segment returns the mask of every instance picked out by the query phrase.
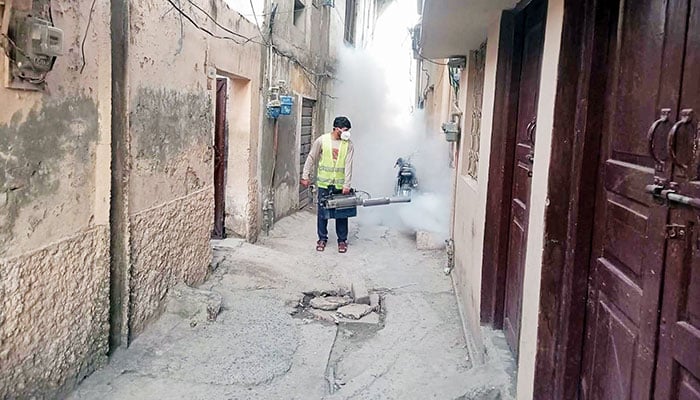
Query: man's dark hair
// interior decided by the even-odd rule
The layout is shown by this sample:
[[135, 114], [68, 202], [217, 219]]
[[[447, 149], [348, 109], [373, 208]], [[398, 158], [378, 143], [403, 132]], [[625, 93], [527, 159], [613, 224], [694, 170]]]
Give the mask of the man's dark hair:
[[334, 118], [333, 127], [336, 128], [344, 128], [351, 129], [351, 125], [350, 121], [347, 117], [341, 116]]

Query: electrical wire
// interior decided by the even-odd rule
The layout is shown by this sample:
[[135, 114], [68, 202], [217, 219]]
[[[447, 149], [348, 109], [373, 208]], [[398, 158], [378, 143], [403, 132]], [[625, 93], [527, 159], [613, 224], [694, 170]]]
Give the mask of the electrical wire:
[[214, 38], [230, 40], [238, 44], [243, 44], [251, 42], [268, 47], [276, 54], [291, 61], [300, 68], [305, 77], [314, 88], [323, 96], [333, 99], [337, 99], [337, 97], [328, 94], [321, 90], [311, 76], [320, 77], [333, 78], [329, 73], [319, 73], [309, 68], [294, 56], [283, 51], [274, 45], [272, 31], [274, 23], [274, 18], [277, 12], [277, 5], [275, 4], [273, 10], [269, 13], [270, 17], [269, 40], [267, 40], [260, 27], [252, 0], [250, 0], [251, 9], [255, 17], [255, 21], [261, 36], [263, 43], [235, 32], [219, 23], [208, 13], [191, 0], [187, 1], [207, 16], [215, 25], [228, 33], [244, 40], [244, 41], [228, 36], [220, 36], [201, 26], [188, 14], [171, 0], [166, 0], [169, 4], [194, 26], [205, 33]]
[[48, 9], [49, 21], [50, 21], [52, 26], [56, 26], [54, 24], [53, 17], [52, 13], [51, 0], [48, 0]]
[[208, 17], [216, 26], [220, 28], [226, 32], [240, 38], [245, 40], [238, 44], [244, 44], [252, 41], [255, 39], [243, 35], [236, 32], [220, 24], [216, 19], [194, 2], [192, 0], [188, 0], [189, 3]]
[[237, 44], [242, 44], [245, 43], [239, 40], [233, 37], [217, 35], [213, 33], [209, 30], [201, 26], [190, 16], [186, 13], [171, 0], [165, 0], [177, 11], [195, 27], [205, 33], [214, 38], [219, 39], [228, 40], [232, 41]]
[[[250, 6], [253, 13], [254, 18], [256, 26], [261, 36], [261, 38], [265, 43], [265, 44], [269, 46], [269, 44], [262, 32], [257, 16], [255, 13], [254, 4], [253, 5], [253, 0], [249, 0]], [[276, 7], [275, 10], [276, 12]]]
[[447, 63], [443, 63], [437, 62], [423, 56], [422, 54], [418, 53], [417, 54], [417, 55], [421, 60], [426, 61], [433, 64], [443, 66], [448, 66], [448, 64]]
[[92, 18], [96, 2], [96, 0], [93, 0], [90, 10], [88, 21], [85, 30], [81, 45], [81, 50], [82, 64], [80, 70], [80, 74], [82, 74], [84, 69], [86, 65], [85, 48], [85, 44], [88, 33], [92, 20]]

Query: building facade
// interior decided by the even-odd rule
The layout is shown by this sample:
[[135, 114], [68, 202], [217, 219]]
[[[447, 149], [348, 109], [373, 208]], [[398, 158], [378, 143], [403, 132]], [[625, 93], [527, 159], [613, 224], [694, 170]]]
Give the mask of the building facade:
[[[279, 218], [309, 204], [308, 194], [298, 187], [301, 166], [314, 138], [328, 127], [335, 55], [340, 46], [359, 46], [370, 38], [379, 7], [374, 0], [249, 2], [241, 9], [242, 2], [202, 1], [73, 2], [40, 0], [0, 0], [0, 77], [0, 254], [0, 398], [61, 397], [106, 361], [114, 350], [129, 343], [163, 312], [170, 288], [181, 282], [194, 286], [206, 280], [211, 259], [210, 238], [237, 236], [253, 242]], [[291, 115], [269, 118], [267, 108], [272, 87], [295, 98]], [[28, 26], [43, 32], [48, 48], [62, 42], [49, 57], [27, 40]], [[38, 51], [39, 58], [29, 59], [29, 50]]]
[[[501, 330], [517, 361], [517, 397], [521, 399], [627, 398], [644, 399], [696, 398], [699, 392], [700, 329], [700, 283], [696, 223], [697, 141], [698, 75], [690, 63], [698, 57], [698, 4], [691, 2], [534, 0], [530, 1], [419, 2], [423, 18], [415, 39], [418, 62], [435, 73], [458, 75], [419, 92], [432, 119], [458, 121], [461, 133], [456, 156], [452, 237], [455, 249], [454, 279], [466, 327], [476, 338], [474, 346], [478, 353], [483, 325]], [[445, 64], [456, 64], [466, 57], [466, 65], [456, 71]], [[459, 92], [448, 86], [458, 81]]]

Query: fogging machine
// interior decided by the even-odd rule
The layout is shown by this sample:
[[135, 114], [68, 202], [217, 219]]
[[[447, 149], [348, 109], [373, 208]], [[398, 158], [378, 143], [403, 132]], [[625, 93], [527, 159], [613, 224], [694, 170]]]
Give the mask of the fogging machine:
[[357, 206], [368, 207], [386, 205], [397, 203], [410, 203], [412, 198], [405, 196], [384, 197], [372, 198], [367, 192], [351, 189], [350, 194], [343, 194], [339, 192], [332, 186], [329, 189], [329, 194], [319, 198], [319, 205], [328, 213], [327, 218], [347, 218], [357, 216]]

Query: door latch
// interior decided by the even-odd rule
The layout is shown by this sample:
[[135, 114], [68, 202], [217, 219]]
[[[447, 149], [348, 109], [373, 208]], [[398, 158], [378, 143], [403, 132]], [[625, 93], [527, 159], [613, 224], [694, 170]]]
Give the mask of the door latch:
[[667, 202], [686, 205], [696, 209], [700, 209], [700, 199], [679, 194], [675, 190], [671, 189], [667, 189], [663, 186], [654, 184], [655, 185], [647, 185], [645, 189], [646, 192], [651, 194], [656, 199], [662, 202], [669, 201]]
[[685, 225], [671, 224], [666, 226], [666, 239], [676, 239], [681, 240], [686, 238], [687, 232], [687, 228]]

